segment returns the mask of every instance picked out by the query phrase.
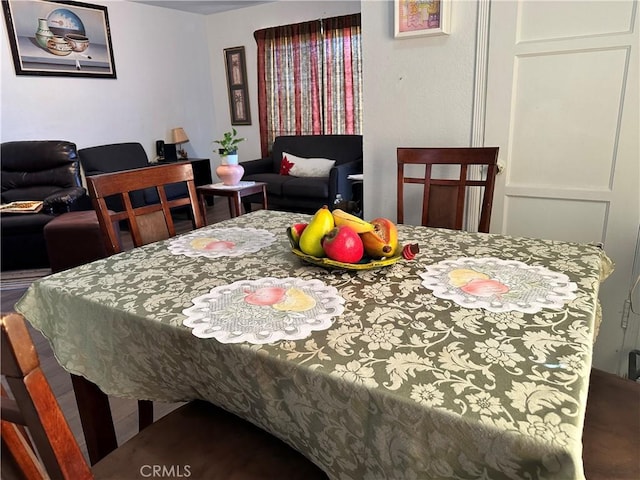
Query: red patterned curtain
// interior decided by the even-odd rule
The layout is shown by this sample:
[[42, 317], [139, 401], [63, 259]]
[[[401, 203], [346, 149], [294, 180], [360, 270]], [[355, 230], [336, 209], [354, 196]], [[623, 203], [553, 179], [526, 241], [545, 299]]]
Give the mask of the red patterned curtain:
[[258, 54], [258, 103], [262, 153], [265, 157], [276, 136], [283, 135], [361, 133], [361, 63], [360, 14], [346, 16], [264, 29], [255, 32]]
[[361, 23], [359, 14], [323, 19], [324, 45], [324, 75], [323, 88], [324, 108], [324, 129], [322, 133], [329, 134], [361, 134], [362, 94]]

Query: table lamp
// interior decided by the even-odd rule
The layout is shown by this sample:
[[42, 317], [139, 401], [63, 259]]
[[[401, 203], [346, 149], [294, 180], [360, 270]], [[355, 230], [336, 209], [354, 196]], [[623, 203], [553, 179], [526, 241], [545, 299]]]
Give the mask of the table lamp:
[[182, 127], [172, 129], [172, 135], [173, 143], [178, 146], [178, 152], [181, 158], [186, 159], [188, 155], [184, 149], [180, 148], [180, 144], [189, 142], [189, 138]]

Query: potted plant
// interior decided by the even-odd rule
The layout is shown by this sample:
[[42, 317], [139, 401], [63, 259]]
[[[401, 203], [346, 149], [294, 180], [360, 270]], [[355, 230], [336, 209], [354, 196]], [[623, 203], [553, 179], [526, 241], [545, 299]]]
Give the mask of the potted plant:
[[239, 143], [245, 140], [244, 138], [238, 138], [236, 129], [233, 127], [231, 132], [225, 132], [222, 139], [213, 141], [218, 144], [223, 148], [219, 148], [218, 152], [221, 158], [221, 164], [238, 165], [238, 157], [237, 152]]
[[218, 151], [221, 159], [221, 164], [216, 169], [217, 176], [222, 180], [224, 185], [231, 186], [237, 186], [244, 173], [244, 168], [238, 164], [238, 160], [237, 147], [239, 143], [245, 140], [244, 138], [239, 138], [236, 131], [233, 127], [231, 132], [225, 132], [222, 139], [213, 141], [221, 146]]

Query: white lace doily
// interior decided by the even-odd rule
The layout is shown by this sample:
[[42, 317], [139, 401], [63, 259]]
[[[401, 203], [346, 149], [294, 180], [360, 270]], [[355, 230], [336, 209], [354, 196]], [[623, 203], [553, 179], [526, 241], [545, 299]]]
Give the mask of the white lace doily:
[[336, 288], [329, 286], [318, 280], [304, 280], [296, 278], [285, 278], [281, 279], [268, 277], [256, 280], [245, 280], [214, 288], [207, 294], [192, 299], [193, 305], [182, 312], [188, 317], [182, 322], [186, 326], [192, 328], [195, 336], [203, 338], [215, 338], [222, 343], [232, 343], [247, 342], [255, 344], [271, 343], [281, 340], [297, 340], [307, 337], [314, 331], [327, 329], [333, 324], [333, 318], [344, 312], [344, 299], [338, 295]]
[[565, 303], [576, 298], [577, 285], [564, 274], [552, 271], [543, 266], [530, 266], [522, 262], [489, 257], [481, 258], [468, 258], [464, 257], [456, 260], [446, 260], [430, 266], [420, 276], [423, 280], [422, 285], [431, 290], [436, 297], [451, 300], [465, 308], [483, 308], [492, 312], [519, 311], [525, 313], [536, 313], [544, 308], [561, 309]]
[[189, 257], [205, 257], [212, 258], [240, 256], [247, 253], [254, 253], [276, 241], [276, 236], [267, 230], [261, 229], [233, 227], [225, 228], [217, 228], [205, 228], [177, 237], [170, 242], [168, 247], [172, 254], [185, 255]]

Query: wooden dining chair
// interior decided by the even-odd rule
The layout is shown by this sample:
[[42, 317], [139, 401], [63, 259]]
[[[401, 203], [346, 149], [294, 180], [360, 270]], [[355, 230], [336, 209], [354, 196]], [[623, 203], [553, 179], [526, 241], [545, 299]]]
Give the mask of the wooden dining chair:
[[[423, 185], [421, 223], [424, 226], [462, 230], [468, 196], [471, 188], [481, 187], [481, 208], [477, 230], [484, 233], [489, 232], [495, 178], [497, 171], [498, 147], [456, 148], [416, 148], [398, 147], [397, 152], [397, 223], [404, 223], [405, 207], [404, 209], [405, 184], [418, 184]], [[434, 176], [434, 165], [455, 166], [459, 167], [459, 174], [457, 178]], [[420, 176], [405, 176], [405, 168], [409, 165], [424, 165], [424, 174]]]
[[132, 438], [93, 466], [89, 467], [42, 370], [36, 350], [22, 314], [10, 313], [1, 317], [2, 375], [12, 394], [12, 398], [2, 390], [2, 409], [3, 479], [10, 480], [12, 472], [30, 480], [50, 478], [76, 480], [96, 478], [104, 479], [147, 478], [160, 475], [164, 477], [206, 479], [327, 479], [326, 475], [304, 456], [274, 436], [230, 413], [211, 404], [200, 401], [189, 402], [168, 414]]
[[[122, 249], [120, 222], [125, 222], [135, 247], [172, 237], [177, 235], [172, 215], [172, 209], [188, 207], [194, 228], [204, 227], [204, 215], [200, 208], [196, 193], [193, 170], [190, 163], [175, 163], [87, 176], [88, 192], [96, 212], [106, 248], [109, 254], [119, 253]], [[109, 397], [86, 378], [75, 375], [71, 375], [91, 461], [96, 462], [116, 447], [115, 429], [106, 412], [110, 412]], [[149, 401], [141, 399], [138, 403], [139, 425], [141, 431], [153, 422], [153, 404]], [[169, 200], [166, 193], [166, 186], [186, 183], [188, 196]], [[141, 202], [140, 198], [158, 198], [158, 203]], [[122, 210], [113, 210], [113, 205], [120, 205]], [[96, 414], [99, 408], [100, 414]]]
[[[194, 228], [204, 227], [204, 215], [198, 203], [192, 167], [190, 163], [175, 163], [102, 174], [87, 176], [87, 187], [105, 239], [108, 250], [113, 254], [122, 251], [122, 244], [115, 224], [124, 220], [128, 225], [133, 242], [136, 247], [175, 236], [176, 232], [170, 209], [188, 206]], [[157, 191], [159, 203], [137, 205], [132, 199], [132, 193], [151, 188]], [[187, 197], [168, 200], [165, 189], [169, 185], [186, 181], [188, 193]], [[106, 200], [115, 196], [120, 197], [123, 211], [110, 210]]]

